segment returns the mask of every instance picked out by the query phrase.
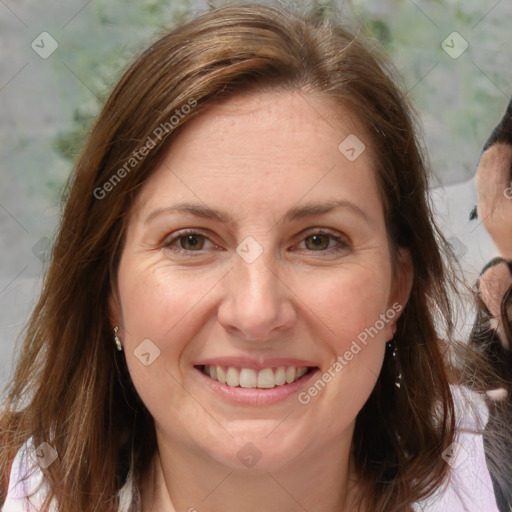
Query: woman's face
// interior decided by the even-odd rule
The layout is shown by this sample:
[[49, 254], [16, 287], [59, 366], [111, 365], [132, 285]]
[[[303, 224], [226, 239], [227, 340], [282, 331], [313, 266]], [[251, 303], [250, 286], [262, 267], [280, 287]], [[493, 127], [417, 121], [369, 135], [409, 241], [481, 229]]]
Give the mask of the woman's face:
[[139, 195], [130, 216], [118, 276], [118, 298], [111, 301], [112, 321], [118, 324], [131, 379], [154, 419], [160, 447], [179, 448], [232, 468], [256, 467], [269, 470], [310, 459], [317, 454], [330, 455], [350, 441], [356, 416], [371, 393], [382, 365], [386, 341], [392, 338], [398, 314], [408, 297], [412, 276], [405, 256], [400, 287], [393, 277], [383, 211], [375, 179], [370, 144], [352, 113], [327, 99], [287, 91], [240, 95], [210, 107], [194, 119], [175, 139], [165, 158]]

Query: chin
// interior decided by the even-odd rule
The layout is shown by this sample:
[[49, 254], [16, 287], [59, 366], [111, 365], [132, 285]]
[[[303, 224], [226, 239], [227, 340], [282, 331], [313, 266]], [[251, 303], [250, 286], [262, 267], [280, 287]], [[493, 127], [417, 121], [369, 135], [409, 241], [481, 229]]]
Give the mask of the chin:
[[208, 447], [203, 452], [207, 452], [212, 459], [234, 471], [248, 471], [252, 473], [267, 472], [275, 472], [286, 468], [289, 464], [293, 464], [296, 459], [306, 447], [310, 445], [311, 439], [296, 435], [291, 435], [289, 428], [280, 430], [276, 427], [276, 423], [272, 421], [272, 428], [256, 429], [244, 428], [221, 444], [219, 443], [215, 447], [208, 443]]

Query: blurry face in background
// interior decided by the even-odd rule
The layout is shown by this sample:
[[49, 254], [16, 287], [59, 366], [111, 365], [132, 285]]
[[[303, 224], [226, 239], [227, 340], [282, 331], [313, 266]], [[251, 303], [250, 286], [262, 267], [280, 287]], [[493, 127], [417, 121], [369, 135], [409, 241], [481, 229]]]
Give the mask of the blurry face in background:
[[[352, 113], [327, 99], [291, 92], [246, 93], [214, 105], [189, 122], [173, 142], [165, 158], [140, 193], [131, 215], [118, 274], [118, 297], [112, 306], [133, 384], [155, 420], [158, 444], [183, 449], [212, 462], [243, 470], [239, 450], [251, 442], [262, 455], [257, 467], [270, 471], [309, 459], [320, 453], [334, 454], [338, 445], [351, 439], [355, 417], [371, 393], [382, 365], [386, 341], [391, 340], [400, 307], [406, 305], [412, 276], [404, 271], [406, 285], [399, 288], [393, 276], [383, 210], [375, 179], [370, 142]], [[371, 326], [375, 332], [357, 352], [352, 342]], [[334, 377], [315, 394], [308, 391], [328, 370]], [[334, 367], [340, 355], [346, 364]]]

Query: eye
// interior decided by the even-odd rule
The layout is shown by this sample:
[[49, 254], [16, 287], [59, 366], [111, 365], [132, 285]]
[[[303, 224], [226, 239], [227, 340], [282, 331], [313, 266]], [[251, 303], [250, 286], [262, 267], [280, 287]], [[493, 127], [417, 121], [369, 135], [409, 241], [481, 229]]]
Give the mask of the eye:
[[[179, 232], [169, 239], [164, 242], [163, 247], [179, 254], [182, 254], [186, 252], [199, 252], [203, 250], [204, 245], [204, 241], [209, 239], [205, 235], [193, 230], [185, 230]], [[179, 247], [175, 247], [175, 242], [179, 242]]]
[[[305, 237], [304, 241], [306, 248], [312, 252], [318, 252], [327, 253], [345, 251], [351, 246], [344, 237], [334, 235], [328, 232], [320, 230], [313, 233]], [[329, 247], [331, 239], [337, 243], [333, 246]]]

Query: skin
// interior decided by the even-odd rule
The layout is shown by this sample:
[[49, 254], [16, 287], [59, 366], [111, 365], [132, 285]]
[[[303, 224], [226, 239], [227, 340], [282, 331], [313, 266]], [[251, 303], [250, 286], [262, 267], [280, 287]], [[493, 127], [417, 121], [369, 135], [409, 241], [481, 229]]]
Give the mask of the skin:
[[[501, 257], [507, 260], [512, 260], [512, 184], [510, 180], [510, 171], [512, 163], [512, 146], [501, 142], [493, 145], [485, 151], [481, 158], [477, 171], [476, 179], [478, 194], [478, 212], [486, 229], [492, 238]], [[492, 323], [504, 347], [509, 349], [511, 341], [506, 338], [501, 311], [501, 303], [506, 292], [512, 285], [512, 277], [504, 262], [489, 268], [480, 278], [480, 293], [490, 312], [496, 318]]]
[[[118, 274], [118, 288], [110, 300], [112, 325], [117, 325], [133, 384], [155, 420], [158, 448], [143, 488], [144, 510], [231, 512], [235, 510], [295, 512], [301, 507], [319, 512], [347, 511], [357, 493], [350, 452], [355, 419], [373, 389], [383, 361], [386, 341], [392, 339], [397, 314], [309, 404], [302, 406], [294, 395], [274, 404], [264, 406], [232, 404], [208, 389], [194, 365], [199, 359], [229, 356], [245, 356], [259, 360], [271, 357], [291, 357], [313, 361], [324, 373], [365, 328], [371, 327], [395, 303], [406, 304], [413, 280], [409, 253], [400, 250], [399, 275], [393, 276], [383, 210], [375, 180], [369, 139], [352, 112], [328, 99], [285, 90], [242, 94], [216, 104], [190, 121], [174, 140], [166, 156], [139, 195], [131, 213]], [[145, 219], [155, 210], [181, 201], [190, 201], [226, 211], [233, 217], [234, 225], [185, 213], [158, 215], [145, 224]], [[348, 207], [291, 222], [281, 220], [290, 208], [328, 199], [351, 201], [367, 218]], [[352, 163], [337, 148], [350, 133], [366, 143], [366, 150]], [[160, 349], [160, 356], [149, 366], [142, 365], [133, 351], [147, 337]], [[258, 258], [249, 264], [235, 250], [250, 235], [263, 249]], [[187, 236], [170, 243], [186, 252], [180, 255], [164, 245], [180, 230], [189, 228], [206, 235], [187, 245]], [[252, 468], [241, 463], [236, 453], [250, 441], [262, 455]], [[341, 246], [334, 238], [320, 237], [319, 249], [310, 238], [320, 227], [341, 238]]]
[[484, 225], [495, 243], [499, 253], [505, 259], [512, 260], [512, 183], [510, 179], [510, 174], [512, 166], [512, 148], [509, 144], [501, 143], [496, 143], [483, 153], [477, 171], [476, 179], [478, 194], [478, 211]]
[[479, 284], [479, 289], [481, 297], [488, 307], [490, 314], [494, 317], [491, 321], [491, 327], [495, 329], [498, 336], [502, 344], [506, 348], [510, 348], [510, 340], [507, 339], [504, 326], [504, 319], [501, 314], [501, 304], [506, 293], [512, 284], [512, 277], [507, 266], [504, 262], [495, 265], [487, 269], [485, 273], [480, 277]]

